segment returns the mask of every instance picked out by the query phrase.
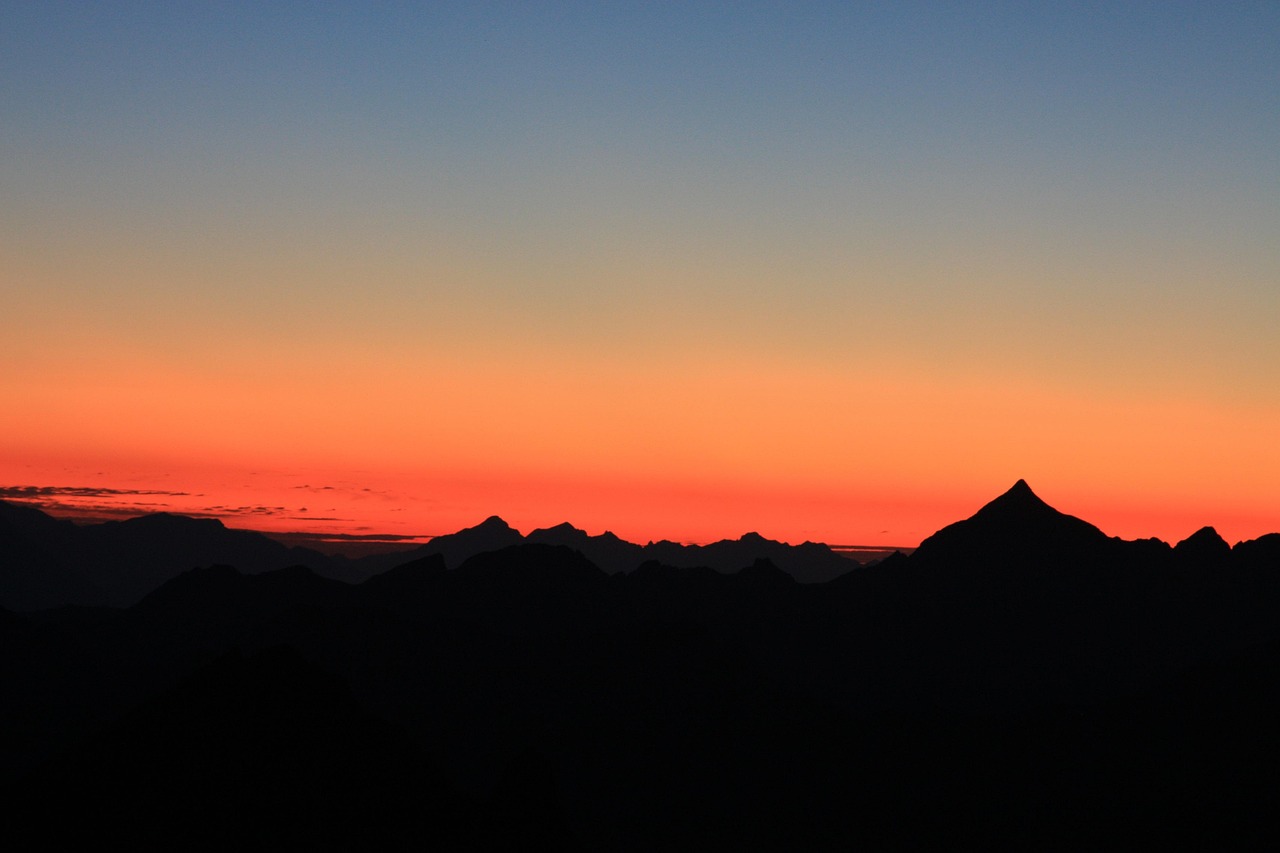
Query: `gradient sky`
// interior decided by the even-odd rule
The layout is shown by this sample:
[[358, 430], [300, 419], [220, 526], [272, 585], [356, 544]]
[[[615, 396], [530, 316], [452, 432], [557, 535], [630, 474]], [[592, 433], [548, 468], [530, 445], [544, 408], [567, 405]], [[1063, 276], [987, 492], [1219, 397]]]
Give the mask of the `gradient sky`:
[[754, 530], [787, 541], [911, 545], [1025, 478], [1046, 500], [1119, 536], [1179, 539], [1208, 523], [1236, 542], [1280, 527], [1280, 3], [459, 3], [40, 3], [0, 3], [0, 489], [61, 509], [205, 511], [259, 529], [439, 534], [499, 513], [522, 530], [564, 521], [637, 539], [711, 540]]

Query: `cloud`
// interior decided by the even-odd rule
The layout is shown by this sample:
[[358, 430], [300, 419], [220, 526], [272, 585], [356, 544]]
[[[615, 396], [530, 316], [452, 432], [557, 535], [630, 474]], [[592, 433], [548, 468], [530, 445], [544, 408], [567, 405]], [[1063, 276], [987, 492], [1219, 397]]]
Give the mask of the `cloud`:
[[[204, 507], [203, 512], [220, 516], [279, 516], [291, 511], [287, 507], [279, 506], [218, 506]], [[198, 515], [200, 511], [192, 511], [191, 515]]]
[[28, 505], [59, 516], [82, 521], [124, 518], [175, 510], [172, 502], [164, 500], [139, 500], [139, 498], [191, 498], [191, 493], [179, 491], [154, 489], [132, 489], [78, 486], [0, 485], [0, 499]]
[[383, 533], [357, 534], [339, 533], [273, 532], [268, 534], [274, 538], [294, 538], [320, 541], [351, 542], [413, 542], [430, 538], [424, 535], [397, 534]]
[[67, 497], [99, 498], [104, 497], [137, 496], [191, 496], [186, 492], [162, 490], [117, 489], [94, 487], [45, 486], [0, 486], [0, 499], [39, 500], [46, 498]]
[[130, 503], [115, 505], [109, 504], [75, 503], [49, 498], [36, 500], [24, 500], [19, 502], [39, 509], [45, 512], [74, 520], [99, 520], [107, 518], [130, 518], [155, 513], [172, 511], [171, 505], [159, 503]]
[[[199, 504], [188, 499], [204, 497], [204, 494], [160, 489], [134, 489], [80, 486], [8, 485], [0, 487], [0, 499], [37, 508], [45, 512], [77, 522], [97, 522], [135, 517], [162, 512], [175, 513], [194, 518], [212, 518], [230, 522], [238, 519], [242, 526], [256, 528], [254, 521], [268, 518], [317, 524], [351, 522], [352, 518], [342, 517], [336, 507], [293, 507], [274, 505]], [[422, 538], [415, 535], [352, 534], [351, 542], [413, 542]], [[299, 487], [315, 493], [342, 491], [336, 486]], [[297, 535], [323, 541], [331, 534], [310, 533]], [[361, 495], [370, 490], [359, 490], [356, 494]], [[338, 541], [346, 541], [346, 537], [339, 537]]]

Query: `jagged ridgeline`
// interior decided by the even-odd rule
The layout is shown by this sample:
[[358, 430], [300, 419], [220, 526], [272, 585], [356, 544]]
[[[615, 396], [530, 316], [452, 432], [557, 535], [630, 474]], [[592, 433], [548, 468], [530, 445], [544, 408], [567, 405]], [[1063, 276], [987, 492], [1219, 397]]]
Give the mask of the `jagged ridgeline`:
[[889, 849], [975, 845], [1000, 849], [1275, 845], [1280, 775], [1280, 535], [1229, 545], [1208, 528], [1177, 544], [1116, 539], [1047, 505], [1024, 482], [906, 553], [864, 567], [846, 561], [823, 582], [803, 583], [766, 540], [752, 536], [695, 550], [636, 545], [563, 526], [522, 535], [497, 519], [434, 541], [399, 565], [338, 580], [339, 570], [271, 564], [300, 552], [211, 522], [162, 517], [80, 528], [13, 505], [0, 512], [6, 588], [36, 590], [40, 564], [59, 580], [40, 595], [78, 594], [91, 579], [121, 595], [101, 573], [115, 564], [137, 591], [127, 606], [0, 610], [0, 755], [11, 830], [54, 844], [224, 847], [247, 843], [470, 849]]
[[437, 537], [411, 550], [352, 559], [301, 547], [289, 547], [265, 535], [247, 530], [228, 529], [218, 520], [159, 513], [126, 520], [83, 525], [55, 519], [33, 507], [0, 501], [0, 607], [16, 610], [44, 609], [66, 605], [129, 607], [162, 583], [192, 568], [227, 564], [249, 574], [302, 565], [325, 577], [355, 584], [402, 563], [441, 554], [451, 569], [477, 554], [524, 542], [561, 545], [580, 551], [606, 573], [631, 572], [650, 560], [681, 567], [707, 567], [731, 573], [763, 557], [805, 584], [829, 581], [859, 564], [821, 544], [807, 542], [795, 547], [754, 534], [701, 546], [664, 541], [642, 545], [627, 542], [608, 532], [594, 537], [567, 523], [523, 535], [495, 515], [474, 527]]

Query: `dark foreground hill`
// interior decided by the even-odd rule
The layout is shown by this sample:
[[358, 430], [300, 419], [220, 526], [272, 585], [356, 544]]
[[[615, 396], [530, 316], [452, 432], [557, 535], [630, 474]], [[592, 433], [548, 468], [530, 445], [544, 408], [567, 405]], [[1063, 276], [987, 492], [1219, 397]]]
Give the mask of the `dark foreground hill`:
[[442, 555], [425, 556], [352, 587], [300, 569], [246, 575], [224, 566], [184, 573], [128, 609], [69, 609], [0, 616], [0, 756], [12, 831], [50, 830], [74, 842], [226, 846], [239, 840], [297, 838], [310, 845], [347, 849], [363, 838], [375, 846], [462, 849], [897, 849], [975, 845], [1001, 850], [1273, 845], [1280, 833], [1280, 536], [1229, 547], [1207, 531], [1178, 544], [1119, 541], [1049, 507], [1021, 483], [967, 520], [940, 531], [916, 551], [820, 584], [803, 584], [763, 559], [733, 574], [650, 562], [627, 574], [605, 573], [579, 549], [524, 541], [450, 565]]

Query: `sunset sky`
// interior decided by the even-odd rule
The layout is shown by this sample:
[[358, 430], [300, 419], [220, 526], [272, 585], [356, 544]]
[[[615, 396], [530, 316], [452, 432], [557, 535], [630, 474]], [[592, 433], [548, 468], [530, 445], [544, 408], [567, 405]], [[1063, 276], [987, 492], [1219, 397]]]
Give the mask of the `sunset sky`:
[[637, 540], [709, 541], [753, 530], [784, 541], [911, 545], [1025, 478], [1046, 501], [1115, 535], [1177, 540], [1210, 523], [1232, 542], [1280, 529], [1280, 3], [102, 3], [3, 3], [0, 31], [0, 498], [29, 500], [66, 514], [124, 515], [160, 509], [222, 516], [230, 527], [425, 537], [500, 515], [523, 531], [564, 521]]

